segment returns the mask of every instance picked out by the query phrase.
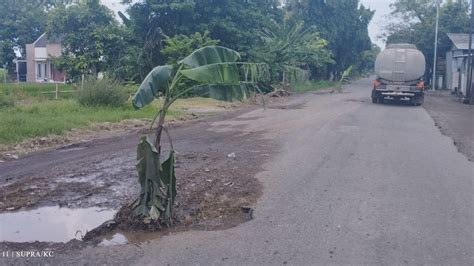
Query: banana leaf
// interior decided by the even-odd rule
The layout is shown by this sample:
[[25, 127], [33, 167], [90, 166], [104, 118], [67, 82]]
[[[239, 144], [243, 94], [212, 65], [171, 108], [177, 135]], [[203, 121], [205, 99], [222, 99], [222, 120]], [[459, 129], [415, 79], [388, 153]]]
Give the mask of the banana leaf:
[[146, 183], [147, 179], [154, 179], [157, 175], [157, 171], [159, 168], [159, 154], [154, 145], [152, 140], [147, 136], [143, 136], [140, 140], [139, 144], [137, 148], [137, 160], [138, 162], [136, 166], [137, 170], [138, 170], [139, 180], [142, 189], [142, 193], [146, 193]]
[[239, 71], [237, 65], [230, 63], [216, 63], [214, 64], [205, 65], [197, 67], [191, 69], [181, 70], [181, 74], [187, 78], [196, 81], [200, 83], [209, 84], [217, 84], [236, 85], [240, 85], [239, 78]]
[[141, 138], [137, 151], [137, 157], [138, 161], [137, 168], [139, 176], [139, 181], [141, 188], [140, 198], [137, 204], [133, 204], [133, 214], [145, 217], [147, 219], [156, 220], [161, 217], [167, 220], [171, 219], [171, 212], [176, 194], [176, 179], [174, 171], [174, 165], [175, 159], [173, 150], [171, 151], [168, 159], [161, 163], [159, 157], [159, 153], [151, 140], [147, 135]]
[[194, 85], [193, 90], [194, 94], [203, 97], [209, 97], [218, 100], [231, 102], [236, 101], [242, 101], [246, 99], [252, 94], [257, 92], [254, 86], [247, 84], [243, 83], [239, 85], [207, 84], [195, 86]]
[[170, 79], [171, 74], [173, 70], [173, 66], [169, 65], [165, 65], [156, 67], [147, 75], [141, 84], [139, 88], [133, 97], [132, 102], [133, 106], [137, 109], [141, 108], [150, 103], [157, 97], [158, 97], [160, 92], [164, 94], [169, 85]]
[[179, 64], [183, 64], [189, 66], [193, 68], [211, 64], [222, 63], [235, 62], [240, 59], [240, 54], [237, 52], [231, 49], [219, 46], [206, 46], [195, 51], [191, 54], [179, 62]]
[[174, 151], [170, 151], [169, 158], [162, 163], [162, 168], [161, 181], [162, 181], [164, 185], [168, 187], [168, 193], [172, 195], [170, 195], [171, 200], [170, 204], [174, 204], [174, 200], [177, 193], [176, 184], [176, 178], [174, 169], [175, 161], [175, 156]]

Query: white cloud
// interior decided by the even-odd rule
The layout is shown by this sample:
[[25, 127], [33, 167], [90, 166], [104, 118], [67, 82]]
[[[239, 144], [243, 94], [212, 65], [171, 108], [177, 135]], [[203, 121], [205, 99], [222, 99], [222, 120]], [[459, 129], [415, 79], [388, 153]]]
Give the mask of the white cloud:
[[117, 13], [118, 11], [125, 12], [126, 8], [126, 5], [122, 5], [120, 2], [122, 1], [120, 0], [101, 0], [101, 3], [106, 6], [113, 11], [115, 12], [113, 13]]

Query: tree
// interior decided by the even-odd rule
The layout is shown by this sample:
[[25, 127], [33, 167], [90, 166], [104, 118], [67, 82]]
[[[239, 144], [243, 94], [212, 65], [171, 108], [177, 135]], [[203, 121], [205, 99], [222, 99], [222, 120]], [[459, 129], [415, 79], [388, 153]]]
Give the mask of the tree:
[[200, 48], [207, 46], [216, 45], [219, 43], [219, 40], [215, 40], [209, 37], [209, 31], [206, 31], [202, 34], [197, 32], [189, 36], [183, 34], [179, 34], [172, 37], [165, 37], [163, 47], [160, 51], [163, 56], [167, 59], [167, 64], [177, 64], [178, 61], [188, 55], [193, 51]]
[[362, 53], [356, 65], [354, 65], [354, 72], [356, 72], [359, 74], [366, 74], [366, 73], [374, 71], [375, 62], [377, 55], [381, 52], [381, 48], [375, 44], [372, 44], [372, 48], [371, 50], [367, 50]]
[[26, 57], [25, 47], [27, 43], [31, 43], [44, 33], [46, 26], [47, 12], [53, 9], [59, 5], [70, 4], [75, 0], [44, 0], [40, 1], [22, 0], [1, 0], [0, 5], [0, 65], [7, 63], [10, 70], [14, 69], [11, 61], [17, 57], [24, 58]]
[[163, 40], [170, 36], [183, 35], [190, 36], [196, 32], [203, 32], [208, 31], [211, 39], [220, 40], [219, 44], [239, 51], [244, 59], [251, 59], [251, 51], [260, 43], [259, 32], [261, 28], [272, 20], [281, 21], [284, 13], [278, 7], [278, 0], [260, 0], [256, 1], [234, 0], [145, 0], [140, 2], [124, 1], [130, 5], [127, 11], [129, 18], [128, 24], [137, 39], [137, 45], [142, 51], [140, 58], [142, 62], [140, 72], [142, 78], [151, 70], [154, 65], [166, 63], [167, 59], [160, 51], [163, 47]]
[[261, 29], [272, 24], [275, 20], [278, 24], [283, 22], [283, 11], [278, 8], [279, 1], [275, 0], [261, 0], [255, 1], [237, 0], [196, 0], [196, 11], [197, 16], [196, 21], [198, 24], [198, 31], [202, 31], [209, 27], [210, 37], [221, 40], [219, 44], [241, 52], [243, 58], [252, 59], [250, 52], [262, 42], [259, 37]]
[[261, 61], [265, 62], [271, 66], [273, 72], [276, 72], [281, 78], [284, 86], [288, 83], [300, 83], [305, 81], [309, 78], [308, 71], [309, 66], [318, 67], [322, 67], [335, 62], [331, 58], [331, 52], [326, 48], [327, 42], [319, 36], [318, 30], [314, 27], [305, 27], [302, 21], [292, 24], [286, 21], [282, 24], [275, 22], [270, 27], [263, 30], [262, 33], [264, 44], [261, 48], [257, 50], [256, 57], [260, 57]]
[[358, 0], [349, 0], [345, 1], [333, 0], [286, 0], [287, 15], [290, 20], [303, 20], [308, 27], [313, 26], [319, 30], [322, 38], [328, 41], [328, 49], [332, 52], [335, 65], [328, 65], [327, 70], [322, 72], [317, 68], [313, 68], [313, 75], [325, 75], [327, 78], [329, 73], [334, 77], [339, 77], [345, 69], [352, 65], [357, 64], [363, 52], [371, 49], [371, 42], [368, 33], [368, 26], [375, 12], [361, 5]]
[[2, 0], [0, 3], [0, 64], [8, 63], [10, 69], [13, 69], [12, 60], [16, 58], [15, 50], [21, 57], [25, 58], [25, 45], [36, 40], [44, 31], [46, 23], [46, 6], [40, 4], [36, 1], [20, 0]]
[[77, 77], [81, 74], [88, 74], [95, 75], [100, 72], [116, 66], [116, 62], [120, 60], [121, 53], [127, 45], [123, 32], [114, 18], [114, 14], [106, 7], [100, 4], [100, 0], [82, 0], [75, 4], [66, 6], [62, 5], [51, 11], [48, 17], [47, 31], [49, 36], [58, 37], [62, 39], [62, 44], [63, 48], [62, 55], [57, 61], [58, 65], [67, 72], [70, 77]]
[[[434, 51], [436, 8], [432, 1], [428, 0], [417, 0], [413, 1], [403, 0], [397, 0], [392, 6], [393, 10], [391, 15], [401, 19], [401, 22], [392, 23], [388, 24], [382, 37], [389, 43], [397, 43], [402, 42], [415, 44], [418, 49], [422, 51], [426, 58], [427, 64], [427, 69], [426, 71], [427, 79], [431, 78], [432, 74]], [[466, 33], [469, 29], [469, 2], [466, 0], [460, 0], [456, 1], [450, 0], [441, 5], [440, 10], [438, 41], [438, 55], [443, 56], [450, 49], [451, 45], [450, 41], [447, 36], [447, 33]]]

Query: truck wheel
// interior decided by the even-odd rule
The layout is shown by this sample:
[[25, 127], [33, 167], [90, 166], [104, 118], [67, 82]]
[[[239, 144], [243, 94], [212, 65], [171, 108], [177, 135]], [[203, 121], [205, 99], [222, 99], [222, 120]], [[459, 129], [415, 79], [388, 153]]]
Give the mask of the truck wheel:
[[379, 104], [384, 104], [384, 102], [385, 102], [383, 97], [379, 97], [377, 100]]
[[424, 95], [421, 96], [415, 97], [411, 99], [411, 101], [412, 105], [417, 106], [423, 105], [422, 104], [424, 101]]
[[377, 98], [373, 97], [372, 98], [372, 103], [374, 103], [374, 104], [378, 102]]

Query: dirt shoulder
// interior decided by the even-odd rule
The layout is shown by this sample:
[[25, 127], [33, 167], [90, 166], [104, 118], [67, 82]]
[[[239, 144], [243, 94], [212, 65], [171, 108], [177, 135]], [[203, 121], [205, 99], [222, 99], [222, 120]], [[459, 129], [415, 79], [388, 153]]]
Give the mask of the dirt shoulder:
[[447, 91], [439, 91], [437, 92], [428, 92], [425, 96], [425, 100], [424, 107], [435, 121], [436, 124], [440, 129], [443, 134], [448, 136], [453, 139], [454, 143], [458, 148], [459, 152], [465, 155], [470, 161], [474, 161], [474, 105], [466, 105], [461, 103], [457, 98], [453, 96]]
[[[245, 132], [235, 128], [223, 131], [213, 129], [212, 123], [229, 119], [238, 119], [239, 115], [261, 107], [257, 105], [248, 105], [234, 110], [220, 113], [212, 117], [168, 125], [177, 155], [176, 169], [178, 192], [176, 200], [176, 224], [170, 231], [179, 231], [192, 229], [203, 230], [223, 229], [235, 226], [252, 218], [252, 209], [263, 188], [254, 175], [263, 170], [260, 166], [276, 152], [278, 146], [270, 140], [263, 137], [263, 132]], [[34, 152], [18, 159], [0, 163], [0, 212], [28, 209], [46, 206], [56, 206], [72, 208], [102, 207], [115, 210], [133, 201], [139, 192], [136, 169], [136, 146], [144, 128], [139, 128], [110, 137], [77, 142], [47, 151]], [[57, 251], [74, 250], [85, 245], [75, 241], [66, 244], [38, 243], [12, 243], [0, 242], [0, 250], [7, 250], [12, 248], [16, 250], [50, 248]], [[292, 97], [286, 97], [267, 101], [268, 105], [282, 105]]]
[[[0, 144], [0, 163], [7, 161], [14, 160], [34, 152], [49, 150], [79, 143], [89, 142], [93, 140], [104, 139], [133, 133], [142, 130], [147, 129], [151, 123], [153, 114], [148, 117], [131, 119], [125, 119], [118, 122], [105, 122], [95, 123], [85, 126], [77, 125], [77, 127], [66, 131], [60, 135], [47, 135], [31, 138], [24, 139], [23, 141], [12, 144]], [[206, 118], [224, 112], [231, 112], [241, 108], [245, 108], [245, 104], [238, 102], [230, 103], [204, 98], [190, 98], [177, 101], [175, 106], [168, 118], [168, 123], [173, 125], [180, 124], [186, 121]], [[107, 112], [115, 112], [112, 109]]]

